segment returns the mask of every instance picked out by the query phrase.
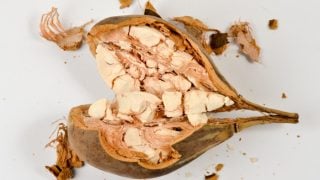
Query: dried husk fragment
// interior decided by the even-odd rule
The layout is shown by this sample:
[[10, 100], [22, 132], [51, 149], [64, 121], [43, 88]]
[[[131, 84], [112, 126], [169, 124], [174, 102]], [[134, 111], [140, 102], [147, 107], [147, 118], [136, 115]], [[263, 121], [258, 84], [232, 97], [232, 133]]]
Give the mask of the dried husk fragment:
[[281, 96], [282, 99], [286, 99], [287, 97], [286, 93], [283, 92]]
[[69, 144], [68, 137], [68, 131], [67, 126], [62, 123], [60, 123], [58, 127], [57, 133], [57, 137], [47, 144], [46, 147], [51, 146], [56, 143], [56, 153], [57, 155], [56, 164], [49, 166], [45, 166], [45, 168], [53, 174], [57, 179], [58, 180], [66, 180], [74, 177], [74, 168], [79, 168], [83, 166], [84, 162], [83, 161], [79, 159], [78, 155], [72, 150]]
[[62, 49], [66, 51], [73, 51], [77, 50], [81, 47], [84, 37], [84, 32], [85, 34], [84, 27], [88, 24], [92, 22], [92, 21], [89, 22], [81, 26], [68, 29], [64, 28], [59, 20], [59, 15], [57, 9], [58, 8], [52, 7], [51, 11], [47, 13], [42, 15], [42, 16], [40, 24], [40, 28], [41, 36], [49, 41], [51, 41], [55, 43]]
[[119, 0], [120, 5], [120, 9], [121, 9], [125, 8], [130, 7], [131, 3], [132, 5], [133, 0]]
[[215, 174], [217, 173], [212, 173], [212, 174], [205, 176], [205, 180], [218, 180], [219, 179], [219, 175]]
[[228, 34], [226, 33], [217, 32], [210, 35], [210, 46], [213, 51], [216, 55], [221, 55], [226, 49], [229, 42], [228, 39]]
[[278, 29], [278, 20], [276, 19], [271, 19], [271, 21], [270, 19], [268, 23], [269, 29], [274, 30]]
[[235, 42], [239, 47], [241, 52], [246, 55], [251, 62], [258, 62], [259, 60], [260, 52], [260, 48], [256, 42], [256, 41], [253, 36], [249, 26], [249, 23], [247, 22], [240, 22], [233, 25], [229, 28], [229, 35], [233, 38]]
[[95, 55], [97, 46], [102, 40], [104, 36], [112, 31], [126, 26], [147, 25], [154, 27], [160, 27], [155, 25], [163, 24], [161, 25], [170, 30], [170, 35], [175, 36], [174, 40], [176, 45], [180, 46], [199, 60], [208, 73], [216, 92], [228, 97], [235, 103], [233, 105], [219, 109], [212, 112], [223, 112], [244, 109], [262, 112], [266, 115], [260, 117], [238, 118], [210, 119], [207, 124], [198, 127], [188, 136], [176, 142], [172, 146], [175, 150], [177, 154], [172, 156], [172, 158], [159, 164], [152, 164], [134, 159], [123, 158], [116, 153], [107, 143], [101, 129], [87, 126], [83, 119], [88, 116], [88, 111], [89, 105], [85, 105], [73, 108], [70, 112], [68, 128], [69, 140], [71, 146], [79, 156], [90, 164], [100, 169], [120, 175], [138, 178], [147, 178], [159, 176], [170, 172], [180, 167], [194, 159], [209, 149], [217, 145], [231, 137], [234, 133], [255, 125], [273, 123], [298, 123], [298, 114], [285, 112], [269, 108], [255, 104], [243, 98], [224, 78], [218, 71], [203, 48], [193, 36], [181, 31], [173, 25], [157, 17], [136, 15], [134, 16], [120, 16], [108, 18], [95, 25], [88, 34], [88, 41], [91, 52]]
[[144, 15], [148, 15], [157, 17], [161, 18], [161, 17], [157, 12], [157, 11], [154, 7], [150, 2], [151, 1], [147, 1], [145, 8]]
[[216, 165], [215, 168], [216, 172], [218, 172], [222, 170], [224, 166], [224, 165], [220, 163]]

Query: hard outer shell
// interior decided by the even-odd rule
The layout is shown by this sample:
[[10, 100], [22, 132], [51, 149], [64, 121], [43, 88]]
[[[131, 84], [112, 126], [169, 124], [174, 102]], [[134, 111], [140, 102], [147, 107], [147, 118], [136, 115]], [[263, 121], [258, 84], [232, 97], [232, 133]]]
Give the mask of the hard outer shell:
[[80, 158], [93, 166], [105, 171], [124, 176], [135, 178], [150, 178], [166, 174], [182, 166], [191, 161], [209, 149], [219, 144], [229, 138], [233, 135], [233, 125], [216, 125], [214, 126], [207, 124], [187, 138], [180, 142], [174, 145], [174, 147], [182, 156], [180, 160], [171, 166], [161, 169], [147, 169], [134, 162], [126, 162], [118, 160], [110, 156], [105, 150], [103, 145], [104, 143], [102, 138], [101, 138], [99, 130], [85, 128], [83, 120], [87, 113], [89, 105], [84, 105], [73, 108], [70, 112], [68, 127], [68, 136], [71, 147], [77, 154]]
[[[87, 39], [91, 51], [95, 56], [95, 50], [100, 40], [99, 37], [115, 29], [125, 26], [158, 23], [165, 24], [169, 29], [182, 37], [186, 42], [190, 44], [201, 61], [200, 63], [205, 67], [214, 86], [219, 93], [232, 99], [236, 104], [219, 110], [220, 111], [228, 111], [236, 109], [248, 109], [272, 114], [264, 116], [259, 119], [253, 118], [255, 121], [249, 119], [244, 123], [237, 126], [231, 123], [227, 124], [221, 124], [210, 122], [199, 129], [185, 139], [173, 145], [173, 148], [181, 154], [181, 158], [175, 163], [168, 166], [163, 165], [163, 168], [146, 168], [135, 162], [127, 162], [116, 159], [107, 153], [105, 143], [98, 129], [89, 129], [83, 121], [85, 116], [87, 116], [88, 105], [79, 106], [72, 109], [69, 116], [68, 133], [70, 144], [74, 151], [78, 154], [81, 159], [98, 168], [122, 176], [126, 176], [136, 178], [150, 178], [166, 174], [182, 166], [191, 161], [209, 149], [228, 139], [239, 129], [248, 127], [252, 125], [276, 122], [281, 123], [294, 123], [298, 122], [298, 115], [294, 113], [289, 113], [257, 105], [246, 100], [236, 92], [234, 88], [230, 86], [211, 61], [209, 55], [206, 54], [199, 42], [185, 32], [177, 28], [171, 24], [159, 18], [145, 15], [139, 16], [121, 16], [108, 18], [95, 25], [89, 33]], [[287, 118], [291, 119], [288, 122]]]

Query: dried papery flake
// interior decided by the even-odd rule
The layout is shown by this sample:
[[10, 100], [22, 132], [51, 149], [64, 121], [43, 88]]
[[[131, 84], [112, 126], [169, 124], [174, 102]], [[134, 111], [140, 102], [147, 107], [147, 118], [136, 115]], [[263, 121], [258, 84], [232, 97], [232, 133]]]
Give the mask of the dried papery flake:
[[74, 168], [79, 168], [83, 166], [84, 162], [80, 160], [76, 153], [71, 149], [69, 144], [68, 142], [67, 127], [65, 124], [61, 123], [58, 126], [56, 138], [50, 141], [46, 146], [47, 147], [52, 147], [55, 143], [56, 153], [57, 155], [56, 164], [49, 166], [45, 166], [45, 168], [49, 170], [57, 179], [58, 180], [64, 180], [72, 178], [74, 175]]
[[89, 24], [93, 22], [92, 20], [89, 22], [79, 27], [74, 27], [69, 29], [65, 29], [62, 25], [59, 19], [59, 14], [56, 7], [52, 7], [51, 11], [47, 13], [42, 15], [41, 21], [40, 24], [40, 28], [41, 36], [46, 39], [50, 41], [54, 42], [62, 49], [66, 51], [73, 51], [78, 49], [81, 47], [84, 37], [84, 27]]
[[129, 5], [131, 5], [133, 1], [131, 0], [119, 0], [120, 5], [120, 9], [126, 8], [131, 6]]
[[234, 38], [235, 43], [240, 47], [240, 51], [248, 57], [250, 61], [254, 62], [258, 62], [259, 60], [260, 52], [260, 48], [256, 42], [251, 32], [251, 30], [248, 22], [240, 22], [231, 26], [229, 30], [229, 35]]

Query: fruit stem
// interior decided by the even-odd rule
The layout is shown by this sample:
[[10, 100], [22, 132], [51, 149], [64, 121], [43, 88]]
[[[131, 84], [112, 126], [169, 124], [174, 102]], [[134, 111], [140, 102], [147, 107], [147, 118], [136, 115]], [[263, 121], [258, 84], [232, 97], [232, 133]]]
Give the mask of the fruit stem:
[[243, 130], [252, 126], [265, 124], [278, 123], [291, 123], [293, 124], [298, 123], [298, 118], [286, 117], [284, 117], [280, 115], [269, 115], [265, 116], [254, 117], [242, 118], [221, 118], [211, 119], [209, 120], [209, 124], [214, 125], [229, 124], [234, 126], [234, 130], [235, 132], [239, 132]]
[[279, 110], [266, 107], [253, 103], [247, 100], [242, 97], [240, 97], [240, 99], [242, 103], [240, 103], [244, 105], [243, 109], [254, 110], [262, 112], [270, 113], [270, 114], [282, 116], [284, 117], [296, 119], [298, 122], [299, 115], [296, 113], [292, 113]]

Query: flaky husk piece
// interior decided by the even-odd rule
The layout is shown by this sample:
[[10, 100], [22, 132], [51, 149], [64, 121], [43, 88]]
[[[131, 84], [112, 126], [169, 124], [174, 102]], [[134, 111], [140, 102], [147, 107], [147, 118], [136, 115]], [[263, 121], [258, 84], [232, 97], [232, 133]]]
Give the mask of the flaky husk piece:
[[260, 50], [261, 50], [252, 34], [251, 29], [250, 31], [249, 23], [247, 22], [240, 22], [233, 25], [229, 28], [229, 33], [232, 38], [233, 36], [233, 38], [235, 42], [239, 47], [240, 52], [247, 56], [250, 61], [253, 62], [259, 62]]
[[131, 6], [132, 2], [132, 0], [119, 0], [120, 5], [120, 9], [126, 8]]
[[82, 26], [65, 29], [62, 25], [59, 19], [59, 14], [56, 7], [52, 7], [51, 11], [42, 15], [41, 21], [40, 24], [40, 28], [41, 36], [49, 41], [51, 41], [55, 43], [62, 49], [66, 51], [73, 51], [77, 50], [81, 47], [84, 37], [84, 27], [92, 22], [92, 20]]
[[125, 26], [134, 25], [163, 25], [170, 30], [172, 35], [179, 36], [188, 52], [190, 52], [205, 67], [214, 86], [216, 91], [225, 96], [227, 96], [235, 102], [234, 105], [223, 108], [216, 111], [229, 111], [243, 109], [258, 111], [266, 114], [266, 116], [246, 118], [224, 119], [212, 119], [205, 125], [197, 129], [189, 136], [177, 142], [173, 147], [180, 155], [159, 164], [149, 164], [146, 162], [137, 162], [133, 160], [125, 160], [115, 153], [112, 153], [112, 149], [108, 145], [101, 134], [99, 129], [89, 129], [85, 124], [83, 120], [87, 114], [88, 105], [76, 107], [71, 110], [69, 120], [69, 140], [72, 147], [80, 157], [97, 168], [123, 176], [127, 176], [137, 178], [147, 178], [159, 176], [170, 172], [180, 167], [194, 159], [212, 147], [217, 145], [231, 137], [233, 133], [254, 125], [272, 123], [298, 123], [298, 114], [285, 112], [258, 105], [244, 99], [224, 78], [219, 72], [206, 53], [198, 41], [185, 32], [180, 30], [171, 24], [159, 18], [151, 16], [142, 15], [140, 16], [121, 16], [108, 18], [95, 25], [88, 34], [88, 42], [91, 52], [95, 55], [97, 44], [101, 42], [101, 37], [111, 31]]
[[74, 168], [79, 168], [83, 166], [84, 162], [83, 161], [79, 159], [78, 155], [70, 148], [70, 145], [68, 139], [68, 130], [66, 125], [62, 123], [60, 123], [58, 127], [57, 133], [57, 137], [47, 144], [46, 147], [51, 146], [56, 143], [56, 153], [57, 155], [56, 164], [49, 166], [45, 166], [45, 168], [49, 171], [55, 176], [57, 180], [65, 180], [73, 178], [74, 174]]

